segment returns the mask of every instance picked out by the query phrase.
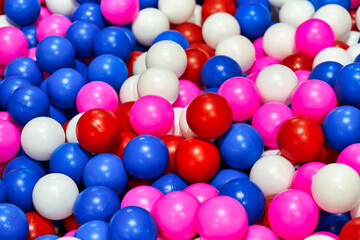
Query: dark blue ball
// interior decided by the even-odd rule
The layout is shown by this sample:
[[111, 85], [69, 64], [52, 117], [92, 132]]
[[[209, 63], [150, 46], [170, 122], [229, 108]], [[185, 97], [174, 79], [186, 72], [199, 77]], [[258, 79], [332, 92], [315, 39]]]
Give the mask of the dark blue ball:
[[338, 73], [343, 66], [340, 63], [332, 61], [328, 61], [321, 63], [314, 67], [310, 73], [309, 77], [309, 81], [311, 79], [317, 79], [326, 82], [334, 89], [335, 85], [336, 77]]
[[101, 12], [100, 5], [94, 1], [95, 2], [86, 1], [82, 1], [85, 3], [81, 3], [75, 10], [72, 16], [72, 21], [74, 22], [82, 20], [85, 21], [92, 23], [96, 25], [101, 29], [105, 27], [107, 24], [107, 22], [103, 16]]
[[28, 45], [28, 49], [33, 48], [37, 46], [38, 42], [36, 34], [37, 28], [36, 26], [27, 26], [22, 28], [21, 29], [21, 30], [25, 35], [27, 39]]
[[20, 208], [15, 205], [8, 203], [0, 203], [0, 239], [18, 240], [22, 240], [26, 239], [28, 233], [29, 227], [28, 221], [25, 214]]
[[154, 39], [153, 44], [165, 40], [169, 40], [178, 43], [183, 49], [187, 49], [190, 46], [188, 41], [185, 37], [184, 35], [177, 31], [173, 30], [169, 30], [161, 33]]
[[338, 73], [336, 77], [335, 86], [335, 92], [338, 98], [342, 103], [358, 107], [360, 106], [360, 93], [359, 95], [360, 87], [360, 63], [352, 63], [343, 67]]
[[[132, 49], [134, 49], [136, 45], [136, 41], [135, 37], [133, 33], [129, 28], [122, 26], [117, 26], [114, 28], [118, 28], [122, 30], [126, 33], [129, 38], [131, 43]], [[131, 25], [130, 26], [131, 28]]]
[[164, 195], [171, 192], [176, 191], [181, 191], [185, 189], [188, 186], [185, 181], [178, 176], [178, 175], [170, 173], [169, 173], [162, 176], [152, 183], [151, 186], [161, 191]]
[[348, 10], [350, 10], [351, 2], [351, 0], [317, 0], [317, 4], [318, 8], [322, 8], [320, 7], [330, 4], [336, 4], [341, 6]]
[[158, 229], [157, 224], [155, 219], [149, 212], [142, 208], [134, 206], [129, 206], [121, 209], [116, 212], [111, 219], [109, 225], [109, 240], [116, 240], [120, 239], [125, 240], [156, 240], [158, 235]]
[[59, 236], [55, 235], [44, 235], [39, 237], [38, 237], [34, 240], [54, 240], [59, 239]]
[[227, 183], [235, 179], [244, 179], [249, 180], [249, 177], [244, 173], [240, 171], [232, 169], [221, 169], [217, 174], [212, 180], [210, 184], [219, 190]]
[[0, 203], [4, 203], [7, 202], [7, 192], [6, 187], [2, 179], [0, 179]]
[[88, 69], [86, 64], [82, 61], [76, 59], [75, 62], [75, 69], [82, 75], [86, 82], [88, 82], [88, 77], [87, 70], [88, 72], [87, 68]]
[[325, 231], [330, 232], [334, 234], [339, 235], [342, 229], [347, 222], [351, 220], [351, 217], [349, 212], [337, 214], [334, 214], [323, 211], [319, 211], [319, 219], [318, 224], [315, 230], [316, 232], [319, 231]]
[[141, 0], [139, 1], [140, 5], [140, 10], [146, 8], [157, 8], [158, 6], [158, 0]]
[[31, 86], [32, 84], [31, 82], [22, 77], [11, 77], [9, 78], [5, 78], [5, 80], [1, 81], [0, 84], [0, 105], [1, 109], [6, 110], [7, 110], [8, 101], [10, 96], [12, 95], [15, 90], [21, 87], [27, 86]]
[[63, 125], [68, 121], [67, 114], [64, 110], [63, 110], [50, 104], [48, 116], [52, 118], [58, 122], [62, 125]]
[[13, 60], [7, 65], [5, 69], [4, 76], [6, 78], [15, 76], [16, 77], [22, 77], [29, 81], [33, 84], [35, 85], [39, 85], [43, 79], [43, 73], [40, 69], [37, 63], [32, 59], [28, 57], [20, 57]]
[[40, 14], [40, 7], [41, 9], [40, 1], [36, 0], [6, 0], [4, 4], [4, 9], [6, 16], [10, 21], [16, 25], [20, 26], [24, 26], [29, 25], [35, 22], [38, 18]]
[[252, 3], [258, 3], [263, 5], [268, 9], [270, 10], [271, 8], [270, 4], [268, 0], [237, 0], [236, 3], [237, 8], [245, 4]]
[[47, 94], [47, 85], [49, 78], [48, 76], [47, 78], [46, 78], [40, 83], [39, 87], [43, 92]]
[[320, 6], [319, 0], [306, 0], [309, 1], [311, 4], [312, 2], [312, 4], [314, 7], [316, 11]]
[[30, 157], [24, 156], [19, 156], [14, 158], [5, 166], [3, 173], [3, 177], [4, 177], [9, 173], [14, 170], [21, 169], [29, 169], [35, 172], [40, 178], [44, 176], [46, 173], [44, 166], [38, 161], [36, 160], [31, 159]]
[[205, 89], [205, 90], [201, 92], [204, 93], [210, 92], [217, 93], [219, 88], [207, 88], [209, 89]]
[[94, 220], [86, 223], [80, 226], [76, 231], [74, 237], [81, 239], [92, 240], [108, 240], [108, 232], [109, 224], [104, 221]]

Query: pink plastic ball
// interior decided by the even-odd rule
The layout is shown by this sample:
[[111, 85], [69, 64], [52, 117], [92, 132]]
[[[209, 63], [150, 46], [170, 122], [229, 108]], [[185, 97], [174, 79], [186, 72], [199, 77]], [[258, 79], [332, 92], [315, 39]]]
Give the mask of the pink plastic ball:
[[47, 16], [42, 19], [37, 28], [36, 34], [39, 42], [43, 39], [49, 36], [56, 35], [61, 36], [65, 36], [67, 30], [72, 23], [68, 18], [62, 15], [57, 14], [54, 14]]
[[317, 225], [319, 217], [319, 214], [317, 206], [312, 198], [306, 193], [302, 191], [298, 190], [287, 190], [277, 195], [271, 202], [268, 211], [268, 217], [270, 226], [277, 235], [282, 238], [287, 239], [303, 239], [310, 235], [315, 229]]
[[223, 95], [229, 103], [232, 109], [233, 117], [233, 121], [244, 121], [250, 119], [259, 107], [261, 103], [261, 97], [260, 92], [257, 86], [253, 82], [246, 78], [240, 77], [236, 77], [229, 79], [222, 84], [218, 90], [218, 94]]
[[72, 230], [66, 233], [63, 237], [74, 237], [75, 233], [76, 233], [77, 229], [73, 229], [75, 230]]
[[255, 83], [256, 83], [256, 79], [259, 74], [260, 73], [252, 73], [250, 74], [246, 77], [246, 78], [250, 80]]
[[261, 57], [266, 56], [263, 45], [263, 37], [260, 37], [254, 41], [253, 44], [253, 45], [255, 49], [255, 58], [257, 59]]
[[0, 114], [0, 119], [3, 120], [7, 121], [13, 124], [17, 129], [20, 132], [20, 134], [23, 128], [12, 121], [8, 112], [1, 111]]
[[304, 70], [299, 70], [294, 72], [298, 79], [298, 85], [300, 85], [306, 81], [308, 80], [310, 73], [310, 71]]
[[190, 103], [193, 98], [200, 94], [201, 94], [201, 92], [198, 86], [192, 82], [187, 80], [179, 80], [179, 95], [175, 102], [173, 103], [173, 107], [179, 107], [184, 108]]
[[165, 99], [159, 96], [147, 95], [137, 100], [132, 107], [130, 113], [130, 121], [133, 128], [137, 134], [150, 134], [159, 137], [166, 135], [171, 129], [173, 125], [174, 121], [174, 111], [170, 103]]
[[297, 170], [294, 175], [292, 180], [291, 187], [289, 188], [301, 190], [312, 196], [311, 187], [312, 182], [315, 175], [322, 167], [326, 166], [327, 165], [321, 162], [310, 162], [303, 165], [299, 168]]
[[121, 203], [121, 208], [123, 208], [129, 206], [137, 206], [145, 209], [151, 213], [151, 214], [155, 215], [154, 209], [158, 201], [164, 196], [162, 192], [159, 190], [153, 187], [143, 185], [145, 186], [139, 186], [132, 189], [126, 193]]
[[243, 240], [279, 240], [278, 236], [270, 229], [267, 227], [260, 225], [252, 225], [248, 227], [247, 233]]
[[205, 183], [195, 183], [185, 188], [184, 191], [185, 192], [192, 194], [193, 196], [197, 198], [198, 201], [202, 204], [208, 200], [218, 195], [219, 191], [216, 188], [209, 184]]
[[295, 115], [300, 116], [306, 116], [310, 118], [320, 124], [322, 123], [327, 113], [333, 109], [337, 106], [337, 98], [335, 93], [332, 87], [327, 83], [323, 81], [319, 80], [309, 80], [297, 87], [292, 97], [291, 102], [292, 108]]
[[294, 114], [288, 106], [284, 104], [276, 102], [269, 102], [271, 103], [266, 103], [259, 107], [253, 116], [251, 125], [258, 130], [263, 138], [265, 145], [270, 147], [277, 148], [277, 134], [282, 123], [288, 119], [294, 116]]
[[360, 0], [351, 0], [351, 4], [350, 9], [357, 9], [360, 5]]
[[311, 235], [323, 235], [328, 236], [334, 239], [335, 240], [339, 240], [339, 237], [337, 235], [330, 232], [320, 231], [322, 232], [316, 232]]
[[263, 69], [268, 66], [275, 64], [279, 64], [280, 62], [280, 61], [272, 57], [266, 56], [258, 58], [257, 58], [253, 64], [250, 70], [250, 74], [253, 73], [258, 73]]
[[10, 160], [16, 155], [20, 148], [20, 134], [15, 125], [10, 122], [6, 120], [0, 120], [0, 162], [6, 162]]
[[100, 4], [101, 10], [104, 17], [110, 22], [117, 25], [124, 25], [129, 23], [133, 21], [136, 17], [139, 11], [139, 0], [102, 0]]
[[343, 150], [341, 152], [338, 157], [336, 162], [339, 163], [341, 163], [349, 166], [352, 168], [360, 175], [360, 143], [356, 143], [347, 147]]
[[36, 61], [36, 47], [35, 47], [28, 49], [27, 57], [28, 57]]
[[119, 105], [119, 100], [118, 95], [112, 86], [104, 82], [100, 81], [93, 81], [95, 82], [90, 82], [86, 84], [82, 87], [78, 93], [76, 100], [77, 109], [79, 113], [88, 111], [88, 110], [96, 108], [102, 108], [114, 112]]
[[27, 39], [23, 32], [17, 28], [9, 26], [10, 27], [4, 27], [0, 28], [0, 65], [6, 65], [11, 61], [17, 57], [26, 56], [28, 49], [28, 44]]
[[159, 200], [156, 206], [155, 214], [157, 223], [158, 223], [159, 231], [162, 235], [169, 239], [189, 239], [195, 236], [197, 232], [194, 219], [200, 205], [200, 202], [192, 195], [188, 193], [181, 191], [175, 191], [165, 195], [162, 199]]
[[38, 18], [34, 24], [32, 25], [37, 26], [38, 26], [41, 21], [46, 17], [52, 14], [51, 13], [46, 7], [41, 7], [40, 12], [40, 14]]
[[312, 58], [313, 58], [322, 50], [329, 47], [333, 47], [335, 40], [335, 36], [333, 31], [329, 24], [322, 20], [318, 19], [309, 19], [298, 26], [295, 33], [295, 46], [299, 53], [305, 54]]
[[217, 240], [221, 239], [234, 240], [242, 239], [245, 235], [247, 231], [248, 225], [248, 218], [245, 210], [243, 206], [238, 201], [233, 198], [226, 196], [216, 196], [202, 204], [198, 212], [196, 219], [196, 226], [201, 237], [207, 240]]

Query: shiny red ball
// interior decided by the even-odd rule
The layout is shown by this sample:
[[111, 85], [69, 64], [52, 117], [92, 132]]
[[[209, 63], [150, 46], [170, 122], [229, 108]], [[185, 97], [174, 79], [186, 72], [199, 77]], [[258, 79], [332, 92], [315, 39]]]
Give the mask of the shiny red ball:
[[175, 162], [175, 154], [177, 150], [178, 147], [183, 140], [184, 142], [184, 138], [180, 136], [174, 135], [168, 135], [164, 137], [163, 136], [162, 140], [166, 145], [168, 149], [169, 153], [169, 162], [166, 170], [165, 170], [164, 174], [171, 173], [176, 173]]
[[27, 212], [25, 214], [29, 224], [29, 231], [26, 240], [33, 240], [40, 236], [50, 234], [55, 234], [55, 229], [53, 223], [49, 220], [43, 217], [42, 216], [35, 212]]

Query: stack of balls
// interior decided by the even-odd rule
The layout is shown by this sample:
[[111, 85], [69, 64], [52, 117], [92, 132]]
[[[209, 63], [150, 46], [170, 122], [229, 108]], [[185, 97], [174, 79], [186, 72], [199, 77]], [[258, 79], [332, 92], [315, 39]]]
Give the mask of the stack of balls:
[[189, 240], [360, 240], [360, 0], [73, 0], [0, 0], [0, 198], [0, 240]]

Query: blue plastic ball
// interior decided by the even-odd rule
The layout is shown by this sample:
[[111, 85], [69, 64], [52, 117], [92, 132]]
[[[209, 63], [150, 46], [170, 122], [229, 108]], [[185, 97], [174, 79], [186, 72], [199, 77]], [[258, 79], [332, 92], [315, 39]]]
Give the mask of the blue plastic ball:
[[79, 144], [75, 143], [64, 143], [55, 149], [50, 158], [49, 163], [49, 168], [51, 173], [61, 173], [66, 175], [70, 177], [77, 185], [81, 184], [83, 170], [85, 166], [88, 161], [92, 156], [91, 154], [82, 148]]
[[44, 235], [39, 237], [38, 237], [34, 240], [54, 240], [59, 239], [59, 236], [55, 235]]
[[113, 87], [118, 93], [122, 85], [128, 77], [128, 71], [126, 65], [122, 59], [114, 55], [110, 54], [105, 54], [99, 56], [92, 60], [88, 68], [88, 78], [89, 82], [96, 81], [102, 81], [107, 83]]
[[99, 4], [95, 2], [92, 2], [88, 1], [90, 2], [85, 2], [80, 4], [75, 10], [72, 16], [72, 20], [73, 22], [82, 20], [85, 21], [92, 23], [96, 25], [101, 29], [107, 26], [108, 24], [106, 20], [103, 16]]
[[26, 86], [16, 89], [13, 93], [9, 98], [7, 106], [8, 112], [12, 120], [16, 123], [21, 126], [25, 126], [27, 122], [28, 122], [34, 118], [42, 116], [47, 116], [49, 109], [50, 102], [48, 96], [39, 88], [35, 86], [29, 85], [31, 86]]
[[341, 151], [348, 146], [352, 144], [360, 142], [360, 110], [357, 108], [352, 106], [344, 105], [345, 106], [340, 106], [332, 110], [328, 113], [324, 119], [322, 126], [323, 131], [326, 143], [331, 147], [337, 151]]
[[50, 104], [48, 116], [52, 118], [58, 122], [62, 125], [66, 123], [68, 121], [67, 114], [65, 111]]
[[158, 235], [158, 229], [156, 221], [154, 217], [146, 210], [142, 208], [134, 206], [129, 206], [121, 209], [116, 212], [111, 219], [109, 225], [109, 240], [116, 240], [120, 239], [125, 240], [156, 240]]
[[50, 99], [51, 103], [58, 107], [62, 109], [72, 109], [76, 107], [76, 98], [79, 91], [87, 82], [81, 74], [77, 71], [71, 68], [62, 68], [53, 73], [49, 78], [47, 85], [47, 92]]
[[118, 197], [115, 192], [111, 189], [107, 187], [103, 186], [91, 186], [82, 191], [77, 198], [75, 202], [74, 209], [74, 213], [76, 220], [79, 224], [83, 224], [90, 221], [94, 220], [109, 221], [112, 216], [120, 207], [120, 201]]
[[57, 70], [63, 68], [70, 68], [74, 67], [75, 63], [75, 50], [72, 44], [69, 40], [64, 37], [58, 36], [50, 36], [41, 40], [37, 48], [36, 55], [37, 61], [41, 69], [48, 73], [53, 73]]
[[145, 180], [149, 180], [154, 179], [158, 177], [163, 174], [167, 167], [169, 160], [169, 153], [168, 149], [165, 144], [160, 138], [150, 135], [141, 135], [136, 137], [129, 141], [124, 150], [123, 156], [123, 160], [125, 168], [131, 175], [139, 179]]
[[263, 5], [268, 9], [270, 10], [271, 8], [270, 4], [268, 0], [237, 0], [236, 3], [237, 8], [245, 4], [252, 3], [258, 3]]
[[[126, 34], [130, 40], [132, 49], [134, 49], [135, 48], [137, 43], [136, 44], [136, 40], [135, 37], [133, 33], [129, 28], [122, 26], [117, 26], [114, 28], [117, 28], [123, 30]], [[131, 25], [130, 26], [131, 28]]]
[[317, 0], [317, 4], [318, 8], [322, 8], [320, 7], [330, 4], [336, 4], [341, 6], [348, 10], [350, 10], [351, 2], [351, 0]]
[[89, 160], [85, 166], [83, 173], [83, 182], [86, 187], [97, 185], [100, 185], [108, 187], [115, 191], [118, 195], [125, 192], [127, 186], [128, 180], [128, 176], [123, 164], [122, 160], [117, 156], [113, 154], [107, 153], [102, 153], [93, 157]]
[[43, 92], [47, 94], [47, 85], [49, 78], [50, 77], [48, 77], [44, 79], [39, 86], [39, 87]]
[[204, 93], [210, 92], [217, 93], [219, 88], [207, 88], [209, 89], [205, 89], [205, 90], [201, 92]]
[[7, 65], [5, 69], [4, 76], [6, 78], [15, 76], [16, 77], [22, 77], [29, 81], [33, 84], [35, 85], [39, 85], [43, 79], [43, 73], [40, 69], [37, 63], [32, 59], [28, 57], [20, 57], [13, 60]]
[[342, 103], [358, 107], [360, 106], [360, 93], [359, 95], [360, 87], [360, 63], [352, 63], [343, 67], [338, 73], [336, 77], [335, 86], [335, 92], [338, 98]]
[[8, 78], [4, 78], [6, 79], [0, 82], [0, 105], [1, 109], [6, 110], [7, 110], [8, 101], [10, 96], [12, 95], [15, 90], [21, 87], [26, 86], [31, 86], [32, 84], [31, 82], [22, 77], [12, 77]]
[[3, 177], [4, 177], [9, 173], [14, 170], [21, 169], [29, 169], [35, 172], [40, 178], [44, 176], [46, 173], [44, 166], [38, 161], [34, 160], [29, 157], [25, 156], [19, 156], [14, 158], [10, 161], [8, 163], [4, 169], [3, 173]]
[[108, 232], [109, 224], [104, 221], [94, 220], [86, 223], [80, 226], [76, 231], [74, 237], [76, 238], [90, 240], [108, 240]]
[[151, 186], [161, 191], [164, 195], [171, 192], [176, 191], [181, 191], [185, 189], [188, 186], [185, 181], [178, 176], [178, 175], [171, 173], [170, 173], [162, 176], [152, 183]]
[[259, 187], [254, 183], [246, 179], [234, 179], [223, 186], [219, 192], [219, 195], [229, 196], [237, 200], [242, 204], [246, 211], [248, 217], [248, 221], [249, 225], [253, 225], [261, 218], [265, 211], [266, 201], [265, 197], [263, 193]]
[[2, 179], [0, 179], [0, 203], [4, 203], [7, 202], [7, 192], [6, 187]]
[[88, 69], [86, 64], [82, 61], [76, 59], [75, 62], [75, 69], [82, 75], [84, 79], [88, 82], [88, 77], [87, 73]]
[[232, 169], [221, 169], [217, 174], [212, 180], [210, 184], [219, 190], [227, 183], [235, 179], [244, 179], [249, 180], [249, 177], [244, 173], [240, 171]]
[[342, 229], [347, 222], [351, 220], [351, 217], [349, 212], [337, 214], [334, 214], [323, 211], [319, 211], [319, 219], [318, 224], [315, 230], [316, 232], [319, 231], [325, 231], [330, 232], [334, 234], [339, 235]]
[[20, 26], [24, 26], [29, 25], [35, 22], [38, 18], [40, 14], [40, 10], [41, 6], [39, 0], [6, 0], [4, 4], [4, 9], [6, 16], [10, 21], [16, 25]]
[[157, 42], [165, 40], [169, 40], [178, 43], [183, 49], [187, 49], [190, 46], [188, 41], [185, 37], [184, 35], [177, 31], [173, 30], [169, 30], [161, 33], [154, 39], [153, 44], [157, 43]]
[[37, 46], [38, 42], [36, 34], [37, 28], [36, 26], [27, 26], [20, 29], [25, 35], [27, 39], [28, 45], [28, 49], [33, 48]]
[[140, 10], [146, 8], [158, 8], [158, 0], [139, 0], [140, 6]]
[[341, 68], [344, 66], [340, 64], [340, 63], [332, 61], [327, 61], [322, 63], [321, 63], [314, 67], [310, 73], [309, 78], [309, 80], [314, 79], [321, 80], [328, 83], [334, 90], [335, 85], [336, 77]]
[[209, 59], [203, 66], [201, 73], [201, 80], [205, 88], [216, 88], [220, 87], [222, 83], [229, 79], [233, 77], [240, 76], [242, 75], [242, 71], [240, 67], [236, 61], [229, 57], [220, 55], [219, 56], [215, 56]]
[[100, 0], [77, 0], [75, 1], [81, 4], [85, 3], [90, 2], [100, 3]]
[[26, 239], [28, 232], [29, 226], [28, 221], [25, 214], [24, 213], [20, 208], [15, 205], [8, 203], [0, 203], [0, 239], [18, 240], [22, 240]]

